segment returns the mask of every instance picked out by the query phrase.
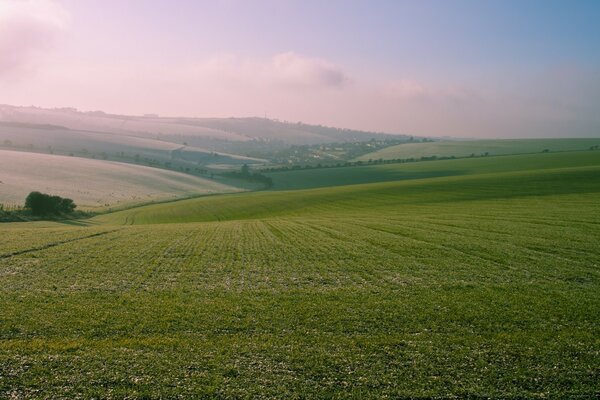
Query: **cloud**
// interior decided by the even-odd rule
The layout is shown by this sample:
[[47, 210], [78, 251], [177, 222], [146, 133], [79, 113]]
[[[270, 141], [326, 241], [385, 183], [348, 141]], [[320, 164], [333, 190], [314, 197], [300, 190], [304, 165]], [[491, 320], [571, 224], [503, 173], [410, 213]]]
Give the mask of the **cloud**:
[[402, 79], [386, 83], [381, 90], [383, 95], [394, 99], [406, 101], [437, 102], [447, 102], [460, 103], [473, 100], [481, 100], [481, 95], [472, 89], [465, 87], [454, 85], [439, 86], [427, 85], [412, 79]]
[[404, 79], [388, 83], [382, 89], [382, 93], [390, 97], [405, 99], [411, 99], [426, 98], [431, 96], [430, 90], [418, 82], [413, 80]]
[[253, 59], [245, 58], [232, 54], [223, 54], [215, 56], [193, 67], [193, 73], [197, 78], [210, 80], [219, 79], [221, 84], [243, 88], [256, 88], [281, 87], [299, 89], [319, 89], [342, 88], [351, 80], [343, 69], [333, 63], [323, 59], [307, 57], [291, 52], [275, 54], [271, 59]]
[[64, 8], [54, 1], [50, 0], [0, 0], [0, 78], [12, 74], [18, 74], [31, 69], [38, 56], [51, 48], [57, 38], [65, 31], [68, 20], [68, 15]]
[[350, 80], [341, 68], [325, 60], [313, 58], [304, 57], [292, 52], [279, 54], [274, 56], [271, 63], [272, 73], [273, 77], [281, 83], [292, 86], [325, 88], [324, 87], [334, 88], [343, 86]]

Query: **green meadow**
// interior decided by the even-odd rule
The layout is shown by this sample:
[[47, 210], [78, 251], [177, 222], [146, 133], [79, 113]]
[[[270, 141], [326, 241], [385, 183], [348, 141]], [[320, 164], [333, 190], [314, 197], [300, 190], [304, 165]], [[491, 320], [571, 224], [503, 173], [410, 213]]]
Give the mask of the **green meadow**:
[[600, 151], [578, 151], [282, 172], [272, 173], [274, 190], [210, 196], [133, 208], [80, 221], [0, 224], [0, 398], [593, 398], [600, 395]]
[[499, 157], [466, 158], [435, 161], [370, 165], [366, 166], [305, 169], [276, 172], [265, 174], [273, 179], [273, 190], [289, 190], [380, 182], [414, 180], [427, 178], [461, 176], [493, 173], [516, 172], [526, 172], [536, 170], [571, 167], [596, 166], [600, 157], [600, 152], [596, 151], [545, 153], [524, 155], [507, 155]]
[[546, 150], [550, 152], [565, 151], [579, 151], [588, 150], [592, 147], [600, 145], [600, 138], [561, 138], [557, 139], [509, 139], [487, 140], [466, 140], [440, 141], [420, 143], [409, 143], [392, 146], [358, 157], [357, 160], [398, 159], [417, 158], [434, 156], [441, 157], [467, 157], [473, 154], [477, 156], [486, 154], [493, 155], [499, 155], [533, 153], [538, 153]]

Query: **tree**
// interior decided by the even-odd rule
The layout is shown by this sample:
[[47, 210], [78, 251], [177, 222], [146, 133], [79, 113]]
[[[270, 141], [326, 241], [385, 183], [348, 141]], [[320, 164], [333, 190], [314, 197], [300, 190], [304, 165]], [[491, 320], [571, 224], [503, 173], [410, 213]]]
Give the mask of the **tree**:
[[53, 196], [35, 191], [28, 195], [25, 201], [25, 208], [30, 209], [33, 214], [38, 216], [51, 214], [70, 213], [74, 211], [76, 207], [76, 205], [72, 199], [67, 198], [63, 198], [59, 196]]
[[77, 207], [73, 200], [69, 198], [59, 198], [60, 202], [58, 207], [60, 212], [67, 213], [72, 213], [75, 209]]
[[246, 164], [244, 164], [241, 168], [241, 174], [244, 176], [249, 176], [250, 174], [250, 169], [248, 165]]

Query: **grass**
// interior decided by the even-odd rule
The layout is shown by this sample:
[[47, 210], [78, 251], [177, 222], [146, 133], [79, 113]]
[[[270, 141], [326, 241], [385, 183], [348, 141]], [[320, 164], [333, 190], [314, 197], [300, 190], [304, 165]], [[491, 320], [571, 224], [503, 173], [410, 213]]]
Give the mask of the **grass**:
[[600, 308], [600, 163], [578, 157], [542, 166], [522, 155], [521, 165], [537, 165], [531, 169], [491, 171], [452, 176], [304, 190], [223, 195], [149, 206], [96, 217], [84, 227], [47, 222], [3, 225], [0, 247], [0, 396], [20, 398], [213, 398], [413, 398], [417, 397], [590, 398], [598, 395], [600, 336], [598, 312]]
[[470, 158], [398, 164], [371, 165], [367, 166], [312, 169], [285, 171], [265, 174], [273, 179], [273, 190], [291, 190], [379, 182], [387, 182], [403, 180], [417, 180], [427, 178], [461, 176], [478, 174], [527, 171], [578, 166], [592, 166], [600, 164], [600, 151], [584, 151], [580, 152], [549, 153], [524, 155], [510, 155], [494, 157]]
[[382, 159], [404, 159], [436, 156], [450, 157], [448, 156], [466, 157], [472, 154], [481, 155], [488, 153], [492, 155], [499, 155], [533, 153], [538, 153], [547, 150], [554, 152], [559, 151], [587, 150], [591, 147], [600, 145], [600, 138], [572, 138], [570, 139], [513, 139], [491, 140], [447, 141], [402, 144], [385, 148], [362, 156], [355, 159], [364, 161]]

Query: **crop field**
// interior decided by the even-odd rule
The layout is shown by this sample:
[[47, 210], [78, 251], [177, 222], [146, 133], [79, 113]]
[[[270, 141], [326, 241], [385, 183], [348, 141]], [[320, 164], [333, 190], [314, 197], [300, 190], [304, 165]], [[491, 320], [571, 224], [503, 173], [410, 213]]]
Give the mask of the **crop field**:
[[121, 160], [125, 157], [132, 159], [137, 155], [142, 158], [147, 158], [161, 164], [177, 161], [189, 161], [188, 166], [196, 166], [198, 161], [204, 163], [209, 162], [233, 166], [247, 163], [252, 164], [265, 162], [263, 160], [218, 152], [166, 140], [161, 140], [143, 135], [137, 136], [130, 134], [80, 130], [73, 130], [61, 127], [38, 125], [16, 125], [9, 123], [3, 123], [0, 119], [0, 144], [9, 150], [14, 147], [19, 147], [26, 150], [35, 150], [48, 153], [74, 154], [88, 158], [92, 155], [113, 159]]
[[[151, 205], [98, 216], [74, 225], [47, 222], [0, 224], [0, 397], [15, 398], [453, 398], [595, 398], [600, 392], [600, 153], [579, 151], [575, 156], [549, 154], [516, 156], [507, 164], [488, 164], [492, 158], [465, 160], [474, 164], [455, 164], [464, 172], [411, 179], [309, 189], [229, 194]], [[450, 161], [420, 163], [422, 168], [451, 168]], [[307, 180], [303, 170], [290, 179]]]
[[594, 166], [600, 164], [600, 151], [583, 151], [579, 152], [550, 153], [522, 155], [509, 155], [498, 157], [471, 158], [409, 163], [401, 164], [396, 163], [364, 166], [305, 169], [267, 173], [273, 180], [273, 190], [289, 190], [336, 186], [363, 183], [385, 182], [423, 179], [427, 178], [461, 176], [492, 173], [518, 172], [578, 166]]
[[600, 146], [600, 138], [577, 138], [575, 139], [513, 139], [491, 140], [453, 141], [443, 141], [420, 143], [410, 143], [393, 146], [361, 156], [357, 160], [366, 161], [370, 159], [402, 159], [428, 157], [434, 156], [443, 157], [453, 156], [458, 157], [467, 157], [473, 154], [478, 156], [487, 153], [494, 155], [536, 153], [548, 150], [552, 152], [586, 150], [593, 146]]
[[81, 209], [90, 210], [104, 209], [115, 206], [179, 198], [192, 195], [233, 192], [242, 189], [221, 183], [181, 173], [136, 165], [71, 157], [0, 150], [0, 203], [23, 204], [28, 193], [35, 190], [72, 198]]

